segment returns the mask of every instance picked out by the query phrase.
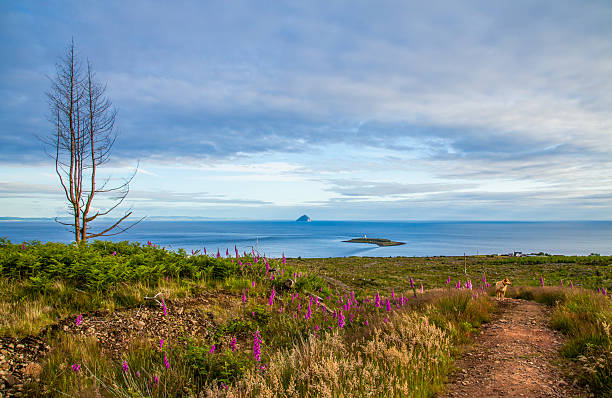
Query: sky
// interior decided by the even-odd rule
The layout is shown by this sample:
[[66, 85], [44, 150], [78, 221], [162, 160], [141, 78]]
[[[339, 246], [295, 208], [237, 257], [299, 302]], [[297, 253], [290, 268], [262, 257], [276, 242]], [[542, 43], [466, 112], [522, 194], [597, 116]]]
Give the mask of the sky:
[[[606, 1], [332, 1], [188, 1], [166, 2], [134, 1], [6, 1], [0, 5], [0, 217], [53, 217], [65, 215], [67, 208], [55, 170], [40, 138], [53, 133], [46, 96], [59, 58], [73, 38], [81, 60], [89, 60], [117, 111], [117, 141], [101, 175], [117, 182], [138, 168], [125, 203], [138, 216], [161, 217], [179, 216], [230, 219], [294, 219], [306, 213], [314, 220], [611, 220], [612, 212], [612, 2]], [[93, 204], [101, 209], [109, 203], [102, 197]]]

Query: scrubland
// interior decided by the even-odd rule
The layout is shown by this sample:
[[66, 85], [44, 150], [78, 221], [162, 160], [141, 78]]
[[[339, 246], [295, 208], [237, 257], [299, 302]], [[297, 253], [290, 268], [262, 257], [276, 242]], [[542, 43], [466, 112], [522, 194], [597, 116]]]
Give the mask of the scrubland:
[[41, 370], [28, 373], [9, 352], [4, 354], [5, 372], [23, 379], [22, 394], [49, 396], [227, 396], [246, 397], [351, 396], [428, 397], [443, 389], [455, 357], [484, 323], [489, 321], [497, 309], [491, 284], [507, 276], [514, 282], [507, 295], [545, 303], [551, 307], [551, 326], [569, 336], [560, 357], [569, 364], [575, 378], [602, 393], [610, 393], [612, 361], [610, 329], [612, 306], [606, 290], [611, 284], [611, 257], [573, 257], [549, 256], [514, 258], [491, 256], [410, 258], [272, 259], [254, 251], [246, 253], [228, 247], [209, 253], [169, 252], [152, 244], [94, 242], [80, 246], [37, 242], [17, 243], [0, 240], [0, 341], [5, 345], [15, 342], [27, 347], [28, 338], [40, 339], [49, 349], [33, 354]]

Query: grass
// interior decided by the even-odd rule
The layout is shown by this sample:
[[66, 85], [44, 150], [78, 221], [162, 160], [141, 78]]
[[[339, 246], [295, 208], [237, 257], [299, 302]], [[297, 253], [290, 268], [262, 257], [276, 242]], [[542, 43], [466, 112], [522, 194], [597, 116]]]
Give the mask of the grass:
[[[496, 309], [481, 278], [493, 281], [508, 276], [514, 283], [533, 286], [511, 288], [509, 294], [546, 303], [554, 308], [553, 326], [572, 337], [564, 349], [567, 359], [579, 364], [580, 378], [606, 392], [610, 381], [610, 305], [602, 295], [581, 293], [585, 289], [535, 288], [541, 275], [548, 284], [560, 285], [560, 279], [572, 280], [575, 285], [595, 287], [610, 283], [610, 257], [559, 257], [513, 258], [481, 256], [470, 257], [292, 259], [265, 259], [252, 252], [234, 259], [166, 251], [161, 248], [128, 243], [95, 242], [84, 246], [32, 243], [16, 245], [0, 239], [0, 337], [21, 337], [40, 334], [52, 348], [44, 359], [41, 379], [28, 385], [30, 394], [44, 396], [197, 396], [201, 393], [222, 396], [361, 396], [371, 392], [378, 396], [431, 396], [442, 389], [454, 355], [462, 344], [467, 343]], [[47, 328], [82, 313], [86, 320], [100, 310], [117, 311], [146, 306], [156, 319], [146, 326], [148, 330], [162, 324], [158, 336], [133, 334], [119, 353], [110, 349], [105, 338], [82, 331]], [[208, 314], [206, 333], [193, 334], [189, 328], [192, 313]], [[171, 304], [166, 315], [155, 301], [146, 299], [160, 293]], [[260, 359], [254, 355], [254, 334], [260, 334]], [[191, 305], [181, 305], [199, 297], [208, 298]], [[295, 280], [290, 290], [285, 285], [287, 278]], [[464, 288], [469, 279], [475, 290]], [[452, 288], [460, 278], [462, 289]]]
[[289, 259], [287, 263], [301, 269], [306, 269], [319, 276], [330, 278], [338, 282], [338, 289], [364, 291], [372, 294], [378, 290], [405, 289], [410, 284], [409, 279], [412, 277], [417, 286], [423, 285], [425, 289], [444, 287], [449, 276], [454, 284], [458, 280], [465, 281], [469, 279], [476, 285], [483, 277], [492, 282], [508, 277], [514, 285], [540, 286], [540, 275], [547, 286], [560, 286], [562, 279], [567, 286], [572, 280], [574, 286], [595, 289], [603, 286], [608, 287], [612, 285], [612, 256], [585, 256], [581, 257], [569, 256], [512, 257], [492, 255], [486, 255], [461, 257], [361, 257], [298, 259]]

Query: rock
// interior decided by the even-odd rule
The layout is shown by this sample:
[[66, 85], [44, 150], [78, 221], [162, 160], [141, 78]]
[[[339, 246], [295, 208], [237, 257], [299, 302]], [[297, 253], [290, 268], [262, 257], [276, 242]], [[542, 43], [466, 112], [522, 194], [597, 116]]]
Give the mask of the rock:
[[311, 218], [306, 215], [303, 215], [296, 220], [298, 222], [311, 222]]
[[19, 381], [16, 377], [11, 374], [8, 374], [3, 377], [9, 387], [11, 387], [19, 383]]
[[27, 364], [23, 372], [25, 376], [33, 378], [37, 380], [42, 372], [42, 366], [39, 364], [34, 362], [30, 362], [32, 363]]

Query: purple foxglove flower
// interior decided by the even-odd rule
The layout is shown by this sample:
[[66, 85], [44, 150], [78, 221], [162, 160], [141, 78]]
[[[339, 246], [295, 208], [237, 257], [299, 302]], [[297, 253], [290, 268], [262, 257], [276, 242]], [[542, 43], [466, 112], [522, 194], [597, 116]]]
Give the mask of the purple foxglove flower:
[[252, 287], [255, 287], [255, 281], [252, 281]]
[[210, 354], [214, 354], [215, 350], [215, 344], [213, 344], [210, 349]]
[[[170, 366], [169, 363], [166, 353], [164, 353], [164, 364], [167, 370], [168, 370]], [[213, 346], [214, 348], [214, 345]]]
[[205, 255], [207, 255], [207, 251], [205, 247], [203, 248], [204, 254]]
[[272, 292], [269, 299], [269, 305], [272, 306], [273, 306], [275, 294], [275, 290], [273, 286]]
[[345, 318], [342, 312], [343, 311], [339, 311], [338, 322], [338, 326], [342, 329], [345, 323]]
[[451, 281], [451, 279], [449, 275], [447, 278], [446, 284], [449, 285]]
[[76, 326], [79, 326], [81, 324], [82, 320], [82, 316], [83, 315], [79, 314], [76, 319]]
[[389, 299], [387, 299], [386, 302], [386, 308], [389, 313], [391, 311], [391, 307]]
[[414, 284], [413, 279], [411, 276], [409, 279], [410, 281], [411, 289], [414, 289]]
[[226, 248], [226, 256], [229, 257], [229, 250], [230, 249]]
[[72, 370], [76, 373], [78, 373], [81, 367], [81, 365], [79, 364], [73, 364], [72, 366]]
[[575, 287], [573, 285], [573, 281], [574, 280], [570, 281], [570, 288], [571, 288]]
[[245, 289], [247, 288], [243, 289], [242, 300], [243, 303], [246, 303], [247, 299], [246, 294], [247, 289]]
[[153, 379], [153, 383], [157, 386], [159, 382], [159, 378], [156, 376], [154, 376]]
[[540, 276], [540, 282], [542, 287], [544, 287], [544, 281], [542, 276]]
[[282, 256], [282, 262], [285, 267], [286, 264], [286, 259], [283, 251]]
[[22, 243], [22, 251], [25, 251], [25, 243]]
[[165, 301], [163, 295], [162, 296], [162, 301], [163, 315], [166, 316], [167, 314], [167, 309], [165, 303]]
[[234, 353], [236, 350], [236, 338], [234, 337], [231, 341], [231, 348]]
[[128, 366], [127, 362], [124, 359], [122, 366], [124, 372], [127, 373], [129, 369]]
[[260, 343], [262, 342], [260, 334], [261, 333], [257, 330], [254, 335], [254, 339], [253, 348], [255, 360], [260, 363], [261, 357], [261, 350]]
[[219, 249], [219, 247], [217, 253], [216, 257], [219, 258], [221, 257]]
[[112, 255], [115, 256], [116, 256], [116, 251], [113, 251]]
[[368, 326], [369, 322], [368, 324], [368, 320], [365, 320], [364, 324], [365, 322], [365, 326]]
[[140, 378], [140, 372], [138, 371], [136, 371], [136, 374], [137, 378]]

